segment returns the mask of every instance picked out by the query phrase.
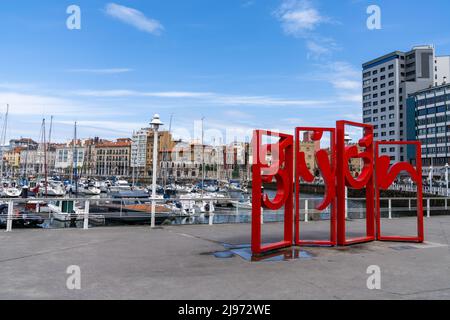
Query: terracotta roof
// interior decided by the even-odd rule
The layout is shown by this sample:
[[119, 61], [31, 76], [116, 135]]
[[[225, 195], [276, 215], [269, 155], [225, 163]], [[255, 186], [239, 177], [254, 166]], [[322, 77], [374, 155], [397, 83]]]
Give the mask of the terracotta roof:
[[126, 147], [130, 147], [131, 145], [131, 141], [127, 140], [127, 141], [122, 140], [115, 142], [106, 142], [100, 143], [96, 145], [96, 148], [113, 148]]

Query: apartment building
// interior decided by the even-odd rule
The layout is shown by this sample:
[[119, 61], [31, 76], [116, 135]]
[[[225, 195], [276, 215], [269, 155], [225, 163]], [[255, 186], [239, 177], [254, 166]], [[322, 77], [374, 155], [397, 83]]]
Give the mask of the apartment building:
[[[422, 163], [424, 170], [424, 174], [427, 174], [432, 166], [434, 174], [438, 174], [444, 168], [446, 164], [450, 164], [450, 84], [445, 83], [441, 85], [419, 91], [409, 96], [407, 103], [408, 140], [419, 140], [422, 144]], [[412, 162], [416, 161], [416, 156], [414, 148], [408, 148], [408, 160]]]
[[[408, 52], [396, 51], [367, 62], [363, 64], [363, 122], [374, 126], [374, 139], [381, 141], [403, 141], [407, 139], [406, 114], [406, 100], [410, 94], [439, 84], [450, 78], [450, 57], [436, 56], [434, 46], [428, 45], [424, 46], [417, 46]], [[405, 161], [407, 154], [406, 148], [399, 146], [384, 149], [383, 154], [390, 156], [392, 161]]]
[[95, 153], [96, 175], [107, 176], [130, 176], [131, 144], [131, 139], [127, 138], [122, 138], [115, 141], [103, 142], [96, 145], [95, 148]]

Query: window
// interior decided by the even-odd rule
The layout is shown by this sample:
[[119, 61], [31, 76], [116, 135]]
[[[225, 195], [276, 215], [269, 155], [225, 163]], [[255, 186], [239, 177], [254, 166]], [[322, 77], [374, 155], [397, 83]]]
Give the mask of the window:
[[394, 77], [394, 73], [389, 73], [389, 78], [390, 78]]
[[390, 65], [389, 65], [388, 69], [389, 67], [389, 71], [390, 70], [394, 69], [394, 65], [392, 64]]
[[380, 69], [380, 72], [384, 72], [386, 70], [384, 66], [383, 68]]

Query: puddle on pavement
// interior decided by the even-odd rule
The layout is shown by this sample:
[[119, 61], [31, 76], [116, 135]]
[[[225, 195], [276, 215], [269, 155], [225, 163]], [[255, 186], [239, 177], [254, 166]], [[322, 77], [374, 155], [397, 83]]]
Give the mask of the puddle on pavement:
[[407, 245], [403, 245], [401, 246], [391, 246], [390, 248], [394, 250], [400, 251], [407, 250], [413, 250], [418, 248], [411, 246]]
[[290, 248], [282, 249], [262, 255], [256, 256], [252, 254], [251, 249], [249, 245], [232, 245], [224, 244], [224, 247], [229, 250], [217, 252], [213, 253], [216, 258], [223, 259], [231, 258], [235, 256], [238, 256], [247, 261], [258, 262], [278, 262], [282, 261], [303, 260], [308, 260], [313, 258], [315, 256], [313, 254], [307, 251], [294, 247]]

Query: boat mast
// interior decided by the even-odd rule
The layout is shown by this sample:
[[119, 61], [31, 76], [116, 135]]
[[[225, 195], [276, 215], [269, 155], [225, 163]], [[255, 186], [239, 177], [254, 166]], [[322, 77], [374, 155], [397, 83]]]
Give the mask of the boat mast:
[[204, 193], [204, 189], [205, 171], [205, 162], [204, 155], [205, 157], [204, 139], [204, 118], [203, 116], [201, 120], [202, 132], [201, 140], [202, 148], [202, 199], [203, 197]]
[[74, 172], [75, 184], [75, 191], [77, 195], [78, 193], [78, 171], [77, 173], [78, 166], [77, 162], [78, 158], [77, 141], [77, 122], [75, 122], [74, 129], [74, 134], [73, 153]]
[[3, 178], [4, 166], [4, 161], [3, 157], [4, 153], [4, 149], [3, 149], [6, 143], [6, 137], [8, 121], [9, 109], [9, 104], [7, 104], [7, 108], [4, 120], [3, 129], [2, 127], [1, 144], [1, 161], [0, 178]]
[[44, 168], [45, 186], [45, 196], [48, 196], [48, 184], [47, 165], [47, 152], [46, 135], [46, 131], [45, 118], [43, 118], [42, 122], [42, 126], [41, 130], [42, 134], [42, 139], [44, 154]]

